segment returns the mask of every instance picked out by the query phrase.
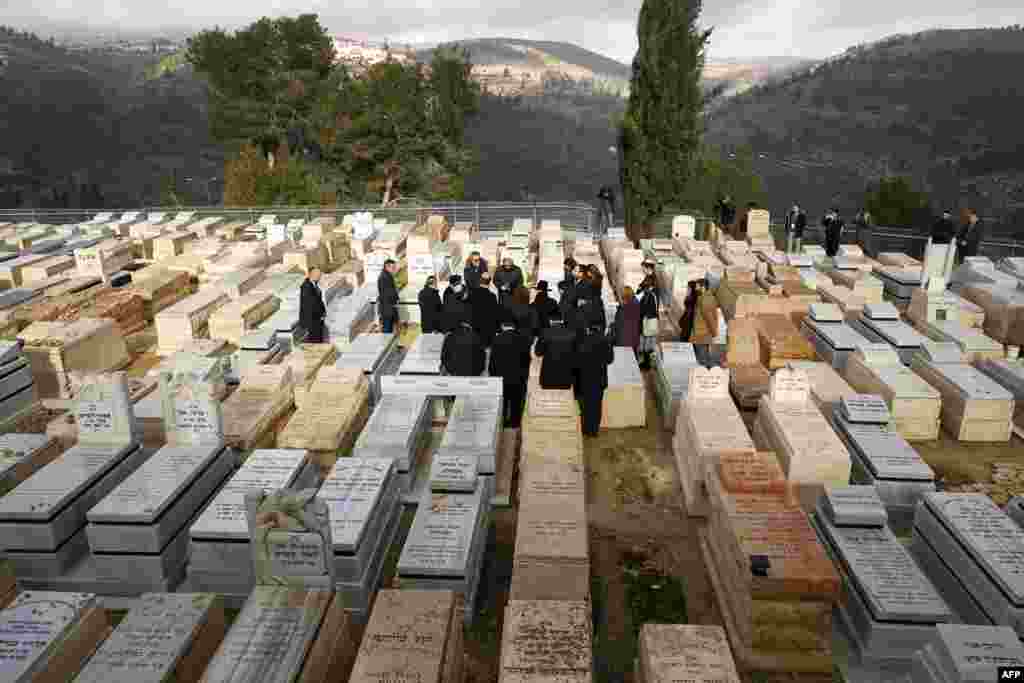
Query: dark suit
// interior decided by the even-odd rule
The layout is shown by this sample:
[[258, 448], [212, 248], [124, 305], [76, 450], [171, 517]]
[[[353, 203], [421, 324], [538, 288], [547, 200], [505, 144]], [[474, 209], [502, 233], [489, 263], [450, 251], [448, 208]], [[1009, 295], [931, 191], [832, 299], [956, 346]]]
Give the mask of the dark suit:
[[448, 375], [457, 376], [480, 376], [485, 369], [486, 355], [484, 347], [475, 331], [470, 327], [461, 323], [456, 329], [446, 335], [442, 348], [442, 366]]
[[580, 404], [582, 416], [582, 434], [587, 435], [597, 435], [601, 422], [603, 395], [608, 385], [608, 366], [614, 361], [614, 350], [603, 332], [592, 328], [585, 331], [580, 335], [576, 350], [577, 367], [574, 378], [574, 392]]
[[418, 300], [421, 316], [421, 327], [423, 333], [429, 333], [442, 332], [442, 303], [441, 298], [437, 290], [431, 287], [425, 287], [419, 292]]
[[499, 314], [499, 308], [497, 298], [487, 287], [476, 287], [469, 290], [469, 304], [471, 311], [471, 318], [472, 326], [479, 336], [481, 341], [485, 347], [490, 346], [497, 329]]
[[520, 427], [525, 400], [530, 364], [530, 350], [531, 340], [529, 336], [518, 330], [504, 330], [496, 335], [492, 344], [489, 368], [489, 374], [493, 377], [502, 377], [503, 383], [504, 427], [515, 429]]
[[378, 281], [378, 306], [379, 316], [383, 333], [393, 333], [395, 325], [398, 320], [398, 314], [397, 305], [399, 300], [397, 288], [392, 274], [385, 270], [380, 273]]
[[299, 321], [300, 325], [307, 333], [306, 341], [310, 343], [321, 343], [325, 341], [326, 331], [324, 322], [326, 310], [322, 293], [318, 285], [307, 278], [301, 285], [300, 294], [300, 306]]
[[535, 351], [536, 355], [543, 358], [540, 373], [540, 385], [546, 389], [572, 389], [576, 366], [575, 346], [576, 342], [576, 331], [566, 326], [553, 326], [544, 331], [537, 343]]

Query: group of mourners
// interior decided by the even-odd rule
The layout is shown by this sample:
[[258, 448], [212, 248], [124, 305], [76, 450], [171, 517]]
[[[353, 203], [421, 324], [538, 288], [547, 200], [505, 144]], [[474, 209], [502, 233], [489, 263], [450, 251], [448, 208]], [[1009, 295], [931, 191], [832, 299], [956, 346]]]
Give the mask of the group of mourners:
[[[534, 295], [526, 286], [523, 271], [506, 257], [492, 275], [487, 263], [477, 251], [468, 257], [462, 274], [452, 274], [442, 295], [437, 277], [429, 276], [418, 296], [422, 333], [444, 333], [441, 362], [444, 373], [455, 376], [478, 376], [486, 372], [503, 380], [504, 424], [507, 429], [520, 427], [533, 357], [540, 358], [539, 385], [545, 389], [572, 389], [581, 409], [583, 436], [595, 436], [599, 431], [604, 393], [608, 385], [608, 366], [614, 361], [614, 346], [632, 347], [643, 367], [649, 367], [657, 342], [658, 294], [654, 263], [644, 262], [644, 278], [635, 291], [627, 287], [612, 325], [608, 325], [602, 293], [603, 276], [597, 266], [578, 264], [571, 258], [565, 260], [563, 279], [557, 283], [558, 296], [553, 298], [548, 281], [538, 281]], [[378, 307], [382, 331], [392, 332], [397, 316], [398, 295], [391, 266], [386, 266], [378, 281]]]

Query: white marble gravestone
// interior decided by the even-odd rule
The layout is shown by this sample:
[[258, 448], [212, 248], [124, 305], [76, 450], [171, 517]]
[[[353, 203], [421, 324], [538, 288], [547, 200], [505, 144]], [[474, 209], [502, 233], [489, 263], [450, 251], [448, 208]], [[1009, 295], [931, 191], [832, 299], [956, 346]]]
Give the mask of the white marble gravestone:
[[841, 407], [844, 417], [850, 422], [868, 424], [888, 424], [891, 418], [889, 410], [887, 405], [882, 397], [871, 394], [858, 394], [851, 396], [844, 396], [841, 400]]
[[431, 490], [435, 492], [472, 492], [477, 488], [478, 480], [479, 456], [467, 453], [442, 449], [435, 453], [431, 463], [429, 482]]
[[334, 582], [334, 566], [332, 554], [331, 527], [328, 507], [323, 500], [316, 498], [316, 489], [296, 490], [281, 489], [276, 491], [250, 491], [244, 496], [257, 585], [262, 585], [332, 589]]
[[214, 388], [212, 384], [195, 380], [186, 374], [161, 373], [160, 382], [162, 405], [167, 443], [173, 446], [223, 444], [223, 421], [221, 405], [214, 396]]
[[20, 683], [30, 681], [39, 673], [47, 668], [50, 660], [58, 655], [62, 641], [73, 632], [86, 610], [99, 606], [94, 594], [26, 591], [17, 596], [11, 605], [0, 613], [0, 680]]

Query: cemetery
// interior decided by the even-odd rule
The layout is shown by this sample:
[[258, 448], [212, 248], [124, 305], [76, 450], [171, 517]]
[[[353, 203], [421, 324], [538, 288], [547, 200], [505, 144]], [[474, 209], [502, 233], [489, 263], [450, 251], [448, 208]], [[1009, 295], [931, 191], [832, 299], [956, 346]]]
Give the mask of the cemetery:
[[[928, 245], [923, 261], [846, 244], [833, 259], [813, 243], [793, 255], [776, 248], [767, 211], [752, 209], [742, 240], [701, 218], [675, 216], [670, 239], [628, 241], [619, 227], [600, 239], [543, 217], [515, 217], [500, 231], [417, 210], [400, 223], [366, 213], [296, 217], [203, 212], [102, 214], [83, 224], [0, 224], [0, 394], [0, 681], [471, 683], [537, 683], [541, 681], [951, 683], [995, 680], [996, 666], [1024, 665], [1024, 312], [1024, 265], [971, 256], [958, 266], [944, 245]], [[507, 427], [502, 378], [451, 376], [442, 368], [443, 333], [421, 334], [417, 294], [432, 275], [443, 292], [474, 250], [494, 268], [507, 256], [521, 269], [529, 289], [545, 278], [555, 299], [565, 257], [602, 270], [602, 300], [610, 324], [623, 285], [638, 286], [645, 261], [655, 263], [660, 299], [657, 349], [646, 371], [630, 347], [614, 347], [597, 437], [585, 437], [574, 392], [541, 386], [539, 357], [532, 358], [520, 427]], [[679, 338], [688, 282], [705, 277], [721, 323], [704, 349]], [[326, 338], [313, 344], [300, 325], [300, 288], [312, 266], [320, 268]], [[399, 322], [390, 334], [379, 325], [377, 281], [388, 258], [398, 262]]]

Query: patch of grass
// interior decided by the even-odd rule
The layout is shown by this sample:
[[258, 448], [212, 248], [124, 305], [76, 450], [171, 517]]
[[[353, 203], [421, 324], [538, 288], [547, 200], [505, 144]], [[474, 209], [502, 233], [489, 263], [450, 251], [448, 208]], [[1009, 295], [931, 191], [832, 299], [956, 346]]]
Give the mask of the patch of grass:
[[643, 624], [650, 623], [682, 624], [687, 622], [687, 617], [685, 588], [680, 578], [662, 575], [652, 567], [646, 558], [636, 555], [626, 555], [623, 559], [623, 569], [626, 598], [630, 611], [632, 629], [634, 644]]

